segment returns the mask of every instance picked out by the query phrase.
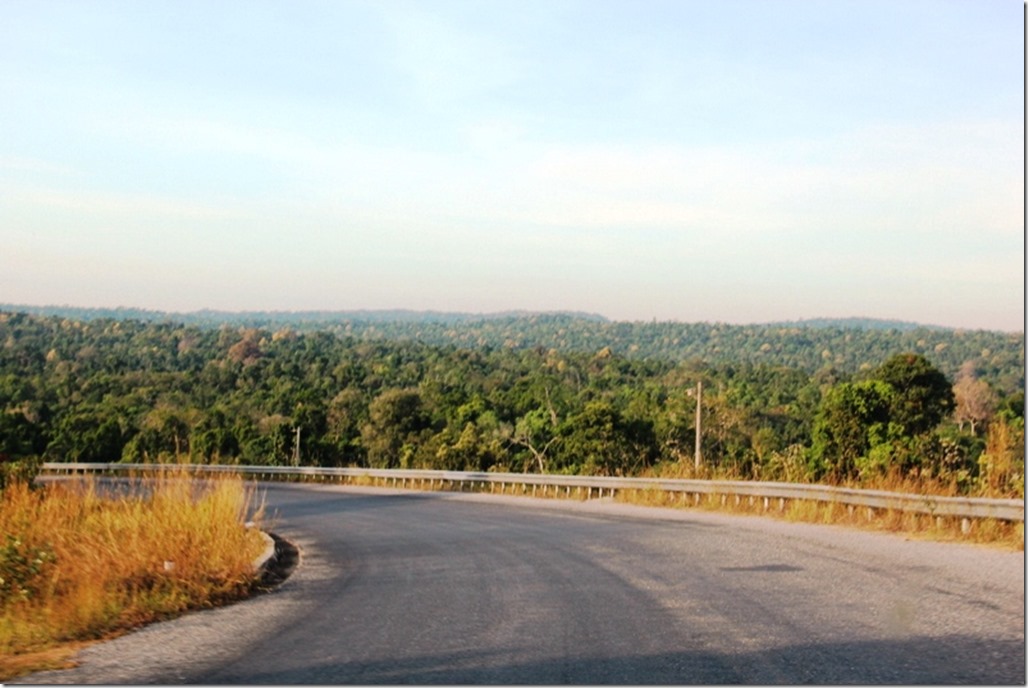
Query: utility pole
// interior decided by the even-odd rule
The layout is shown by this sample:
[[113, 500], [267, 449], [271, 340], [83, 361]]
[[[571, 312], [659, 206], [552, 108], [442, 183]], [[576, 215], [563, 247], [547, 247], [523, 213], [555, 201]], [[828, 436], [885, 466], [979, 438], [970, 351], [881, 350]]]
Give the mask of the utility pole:
[[695, 450], [694, 455], [695, 469], [699, 471], [702, 459], [701, 448], [701, 443], [702, 431], [701, 427], [702, 421], [702, 381], [697, 381], [696, 392], [695, 435]]
[[293, 466], [298, 467], [300, 463], [300, 453], [301, 431], [301, 427], [297, 426], [295, 429], [296, 433], [296, 437], [294, 445], [293, 458]]

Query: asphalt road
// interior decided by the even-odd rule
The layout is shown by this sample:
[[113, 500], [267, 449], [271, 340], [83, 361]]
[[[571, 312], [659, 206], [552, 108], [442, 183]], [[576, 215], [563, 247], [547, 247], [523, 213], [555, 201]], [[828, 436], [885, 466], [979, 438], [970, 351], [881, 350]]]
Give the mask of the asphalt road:
[[86, 650], [79, 669], [34, 675], [30, 680], [50, 683], [417, 684], [750, 684], [755, 683], [880, 684], [1025, 684], [1024, 554], [970, 546], [909, 541], [900, 537], [762, 519], [591, 502], [587, 504], [526, 499], [273, 484], [266, 486], [269, 511], [278, 512], [272, 530], [300, 545], [303, 561], [276, 591], [227, 608], [194, 614]]

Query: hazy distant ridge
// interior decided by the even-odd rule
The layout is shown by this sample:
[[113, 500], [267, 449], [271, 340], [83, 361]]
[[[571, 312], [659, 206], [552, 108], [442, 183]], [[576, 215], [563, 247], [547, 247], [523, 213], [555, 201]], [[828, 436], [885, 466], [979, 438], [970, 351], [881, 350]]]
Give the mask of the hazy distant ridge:
[[127, 307], [107, 308], [93, 308], [66, 306], [35, 306], [12, 304], [0, 304], [0, 311], [16, 312], [90, 320], [103, 318], [140, 320], [146, 322], [164, 321], [206, 325], [217, 324], [232, 324], [246, 326], [321, 324], [329, 324], [354, 321], [384, 323], [462, 323], [514, 318], [549, 317], [566, 317], [594, 322], [610, 322], [600, 314], [572, 311], [557, 311], [539, 312], [516, 310], [491, 313], [481, 313], [402, 309], [357, 310], [245, 311], [226, 311], [207, 309], [185, 312], [171, 312]]
[[[231, 324], [247, 326], [322, 324], [333, 324], [347, 322], [404, 323], [466, 323], [497, 320], [544, 318], [567, 318], [592, 322], [617, 323], [600, 314], [576, 311], [543, 311], [515, 310], [487, 313], [402, 309], [314, 310], [286, 311], [227, 311], [208, 309], [184, 312], [164, 311], [126, 307], [108, 308], [94, 308], [50, 305], [34, 306], [15, 304], [0, 304], [0, 310], [89, 320], [103, 318], [180, 322], [187, 324]], [[959, 328], [923, 324], [910, 321], [864, 317], [816, 318], [787, 321], [778, 321], [739, 326], [802, 328], [912, 331], [918, 329], [951, 330]], [[682, 321], [659, 321], [680, 324], [688, 324]], [[701, 323], [721, 325], [723, 323]]]
[[848, 318], [819, 318], [765, 323], [769, 327], [796, 327], [819, 328], [855, 329], [864, 330], [886, 330], [909, 331], [920, 329], [951, 330], [958, 329], [939, 325], [931, 325], [893, 319], [882, 319], [862, 317], [852, 317]]

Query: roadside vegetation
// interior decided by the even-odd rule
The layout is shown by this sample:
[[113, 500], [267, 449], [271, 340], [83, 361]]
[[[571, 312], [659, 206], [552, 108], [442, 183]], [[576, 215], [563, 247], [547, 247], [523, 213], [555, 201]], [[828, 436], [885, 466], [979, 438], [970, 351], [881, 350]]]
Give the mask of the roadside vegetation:
[[[36, 315], [0, 312], [0, 466], [42, 461], [344, 466], [628, 476], [659, 475], [827, 484], [941, 495], [1024, 499], [1024, 334], [912, 327], [899, 323], [740, 326], [668, 323], [616, 323], [568, 314], [491, 317], [394, 314], [340, 322], [330, 314], [302, 314], [206, 315], [204, 322], [178, 323], [156, 313], [142, 319], [97, 314]], [[697, 433], [702, 455], [699, 470], [693, 467]]]
[[252, 501], [252, 493], [238, 477], [199, 481], [173, 475], [140, 481], [135, 489], [117, 488], [90, 480], [57, 482], [35, 487], [17, 479], [4, 486], [0, 498], [0, 681], [31, 671], [61, 666], [66, 656], [87, 641], [109, 637], [142, 624], [241, 598], [251, 591], [256, 581], [253, 563], [266, 546], [259, 529], [245, 526], [246, 520], [261, 518], [261, 508]]
[[[683, 507], [771, 517], [796, 522], [853, 527], [858, 529], [887, 532], [923, 539], [983, 544], [1018, 551], [1024, 551], [1024, 522], [1011, 522], [995, 519], [975, 519], [966, 523], [961, 518], [936, 516], [898, 510], [849, 507], [843, 504], [800, 500], [787, 500], [782, 505], [776, 499], [767, 504], [761, 499], [736, 498], [712, 495], [687, 503], [671, 494], [661, 491], [630, 491], [617, 496], [620, 501], [641, 505], [679, 508]], [[959, 496], [957, 485], [951, 481], [903, 475], [899, 470], [894, 469], [874, 479], [841, 481], [837, 486], [899, 493], [952, 497]], [[736, 474], [717, 474], [704, 470], [697, 472], [688, 465], [676, 469], [666, 469], [653, 473], [658, 478], [740, 479]]]
[[[945, 494], [1024, 498], [1024, 334], [928, 330], [865, 330], [625, 324], [562, 316], [537, 316], [468, 322], [399, 323], [399, 330], [447, 326], [462, 343], [467, 330], [510, 334], [504, 345], [432, 345], [410, 340], [359, 339], [322, 330], [213, 327], [104, 318], [88, 320], [0, 312], [0, 460], [308, 465], [624, 475], [683, 470], [692, 463], [696, 434], [696, 385], [702, 382], [702, 468], [714, 477], [877, 486], [884, 482]], [[709, 352], [709, 357], [688, 359], [620, 354], [604, 343], [602, 325], [623, 347], [642, 349], [658, 340], [668, 347]], [[545, 333], [567, 343], [567, 348], [539, 346]], [[390, 322], [367, 325], [390, 333]]]

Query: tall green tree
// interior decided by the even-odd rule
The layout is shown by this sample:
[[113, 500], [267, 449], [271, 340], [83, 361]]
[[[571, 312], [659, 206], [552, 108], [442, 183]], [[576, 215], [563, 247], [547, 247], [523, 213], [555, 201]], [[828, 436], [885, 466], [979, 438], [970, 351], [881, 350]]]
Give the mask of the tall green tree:
[[651, 464], [655, 452], [656, 440], [652, 424], [637, 420], [626, 419], [612, 404], [604, 400], [595, 400], [587, 403], [582, 411], [568, 418], [561, 426], [562, 441], [560, 449], [564, 464], [578, 463], [583, 473], [603, 475], [630, 475]]
[[539, 473], [545, 473], [549, 471], [552, 454], [552, 447], [562, 439], [558, 431], [559, 426], [556, 420], [546, 409], [536, 408], [527, 413], [517, 421], [509, 434], [509, 442], [514, 446], [527, 450], [530, 456], [530, 460], [525, 462], [524, 468], [527, 473], [530, 466], [536, 468]]
[[369, 407], [369, 420], [361, 429], [362, 444], [367, 452], [369, 466], [383, 468], [410, 467], [410, 462], [416, 452], [422, 432], [430, 428], [431, 420], [424, 407], [422, 398], [418, 390], [410, 388], [385, 390], [372, 401]]
[[811, 470], [816, 477], [831, 476], [837, 479], [851, 478], [857, 474], [860, 461], [874, 446], [885, 441], [890, 433], [890, 410], [894, 403], [894, 389], [888, 384], [878, 380], [850, 383], [842, 383], [831, 388], [825, 396], [814, 420], [811, 454]]
[[932, 430], [954, 410], [954, 396], [951, 382], [921, 354], [903, 353], [891, 357], [872, 374], [872, 378], [889, 384], [894, 390], [890, 403], [890, 420], [901, 426], [907, 435], [918, 435]]

